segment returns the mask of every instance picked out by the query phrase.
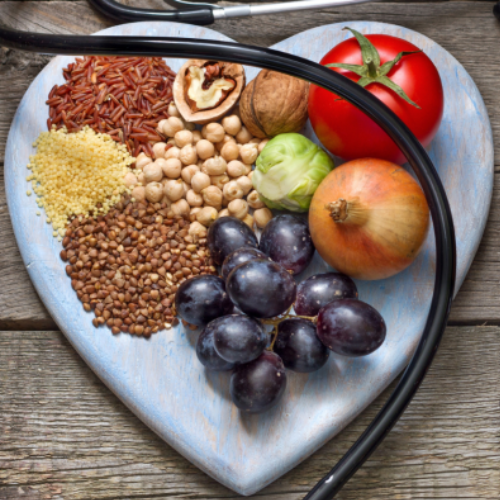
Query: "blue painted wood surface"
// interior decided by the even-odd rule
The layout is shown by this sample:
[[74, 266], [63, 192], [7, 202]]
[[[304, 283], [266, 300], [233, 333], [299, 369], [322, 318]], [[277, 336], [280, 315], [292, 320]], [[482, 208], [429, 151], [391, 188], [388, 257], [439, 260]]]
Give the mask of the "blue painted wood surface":
[[[7, 145], [5, 171], [7, 199], [16, 237], [30, 277], [48, 310], [75, 348], [95, 372], [122, 401], [167, 442], [199, 467], [228, 487], [244, 495], [251, 495], [299, 463], [334, 436], [379, 395], [406, 365], [418, 341], [428, 312], [433, 283], [434, 263], [433, 236], [429, 235], [424, 250], [411, 267], [394, 278], [376, 282], [358, 282], [360, 297], [380, 310], [388, 325], [388, 339], [378, 351], [367, 357], [353, 360], [332, 355], [325, 369], [310, 375], [289, 373], [287, 392], [278, 407], [260, 416], [241, 416], [228, 399], [228, 374], [207, 373], [196, 359], [193, 349], [197, 334], [178, 328], [162, 332], [147, 340], [123, 334], [114, 337], [107, 329], [96, 330], [91, 323], [92, 316], [84, 312], [73, 291], [59, 256], [61, 245], [53, 238], [44, 214], [37, 218], [35, 198], [25, 196], [30, 186], [26, 179], [28, 158], [33, 152], [32, 143], [44, 128], [47, 113], [43, 103], [55, 82], [63, 83], [61, 69], [73, 58], [57, 57], [43, 70], [27, 91], [14, 118]], [[277, 44], [274, 48], [319, 61], [325, 52], [350, 35], [341, 29], [347, 25], [363, 33], [386, 33], [407, 39], [425, 51], [439, 68], [446, 96], [443, 121], [429, 152], [446, 188], [455, 218], [458, 254], [457, 291], [463, 281], [478, 247], [486, 221], [493, 187], [493, 151], [491, 130], [485, 106], [473, 81], [463, 68], [450, 54], [425, 36], [401, 27], [379, 23], [347, 22], [309, 30]], [[225, 40], [229, 38], [209, 29], [172, 23], [138, 23], [106, 29], [102, 34], [123, 35], [175, 36]], [[317, 257], [304, 276], [326, 270], [325, 264]], [[247, 68], [247, 82], [254, 78], [259, 69]], [[167, 60], [175, 71], [182, 65], [183, 60]]]

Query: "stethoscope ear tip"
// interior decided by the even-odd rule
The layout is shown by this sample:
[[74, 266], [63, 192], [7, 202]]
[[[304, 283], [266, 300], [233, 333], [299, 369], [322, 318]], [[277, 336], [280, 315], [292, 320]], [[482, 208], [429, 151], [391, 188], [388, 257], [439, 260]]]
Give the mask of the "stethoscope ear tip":
[[500, 1], [496, 3], [493, 8], [493, 12], [495, 16], [499, 21], [500, 19]]

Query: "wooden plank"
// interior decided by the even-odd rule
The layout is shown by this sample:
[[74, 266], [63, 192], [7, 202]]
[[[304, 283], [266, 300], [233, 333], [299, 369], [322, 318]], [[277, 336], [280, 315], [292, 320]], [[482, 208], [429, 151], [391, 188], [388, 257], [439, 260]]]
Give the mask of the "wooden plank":
[[[207, 477], [166, 445], [126, 409], [89, 370], [59, 332], [0, 332], [0, 499], [91, 499], [169, 498], [232, 499], [241, 498]], [[340, 497], [345, 500], [428, 499], [498, 499], [500, 495], [499, 433], [498, 404], [500, 396], [500, 373], [497, 354], [500, 349], [500, 327], [450, 327], [447, 332], [434, 364], [418, 395], [382, 446], [346, 487]], [[263, 500], [299, 500], [348, 448], [364, 429], [387, 396], [388, 392], [335, 439], [298, 467], [259, 494]]]
[[[364, 19], [395, 23], [420, 31], [440, 43], [459, 59], [475, 80], [486, 102], [492, 122], [496, 147], [500, 144], [500, 104], [495, 93], [500, 72], [500, 54], [497, 50], [500, 30], [500, 25], [491, 14], [492, 3], [488, 2], [445, 2], [434, 4], [370, 4], [333, 9], [319, 13], [305, 12], [284, 17], [274, 16], [261, 17], [258, 21], [259, 37], [255, 38], [256, 20], [247, 19], [227, 21], [216, 24], [216, 28], [239, 41], [269, 45], [303, 30], [324, 24], [350, 19]], [[0, 228], [2, 236], [0, 248], [0, 328], [56, 328], [37, 296], [28, 278], [15, 243], [6, 206], [2, 175], [0, 179]], [[500, 229], [499, 190], [495, 189], [489, 224], [479, 252], [452, 312], [452, 322], [500, 322], [500, 310], [495, 291], [500, 279], [500, 271], [497, 244]], [[0, 6], [1, 20], [18, 29], [59, 33], [89, 33], [107, 26], [108, 22], [95, 15], [86, 2], [23, 2], [1, 1]], [[6, 138], [12, 117], [23, 94], [34, 77], [48, 61], [48, 57], [0, 49], [0, 162], [3, 158]], [[145, 0], [144, 6], [159, 6], [162, 0]], [[478, 54], [488, 54], [487, 58]]]

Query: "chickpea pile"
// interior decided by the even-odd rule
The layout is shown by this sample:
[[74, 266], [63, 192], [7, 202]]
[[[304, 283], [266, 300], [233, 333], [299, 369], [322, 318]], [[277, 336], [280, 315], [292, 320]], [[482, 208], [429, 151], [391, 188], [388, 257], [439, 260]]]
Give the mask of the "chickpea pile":
[[196, 238], [206, 237], [207, 229], [218, 217], [233, 216], [243, 221], [254, 230], [254, 225], [262, 229], [272, 217], [272, 213], [265, 205], [252, 185], [252, 166], [268, 141], [253, 137], [243, 125], [238, 114], [234, 113], [223, 118], [221, 123], [214, 122], [204, 125], [201, 131], [195, 130], [194, 126], [183, 121], [172, 102], [168, 111], [170, 117], [159, 122], [158, 130], [168, 138], [167, 142], [158, 142], [153, 146], [154, 160], [141, 153], [136, 159], [136, 174], [128, 173], [125, 178], [125, 183], [132, 191], [132, 197], [137, 201], [147, 200], [152, 203], [166, 203], [174, 216], [182, 216], [190, 219], [189, 235]]

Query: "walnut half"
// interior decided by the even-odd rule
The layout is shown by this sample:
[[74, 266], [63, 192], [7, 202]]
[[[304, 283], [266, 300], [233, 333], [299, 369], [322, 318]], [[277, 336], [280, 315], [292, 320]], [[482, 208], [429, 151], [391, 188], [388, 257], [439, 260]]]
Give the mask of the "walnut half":
[[237, 103], [245, 84], [245, 75], [242, 65], [215, 61], [189, 60], [181, 69], [177, 75], [173, 88], [173, 94], [176, 106], [185, 121], [202, 124], [217, 120], [226, 114]]

